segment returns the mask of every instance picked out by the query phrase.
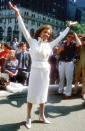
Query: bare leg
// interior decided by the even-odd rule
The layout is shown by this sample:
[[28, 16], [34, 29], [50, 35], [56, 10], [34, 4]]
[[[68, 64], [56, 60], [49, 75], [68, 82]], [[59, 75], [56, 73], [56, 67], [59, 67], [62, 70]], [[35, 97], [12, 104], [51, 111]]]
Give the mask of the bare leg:
[[32, 103], [28, 103], [27, 106], [27, 119], [31, 118], [31, 115]]
[[73, 93], [75, 96], [78, 92], [78, 82], [76, 80], [74, 90], [73, 89]]
[[27, 106], [27, 119], [26, 126], [28, 129], [31, 128], [31, 115], [32, 103], [28, 103]]
[[43, 117], [44, 115], [44, 104], [40, 104], [40, 116]]
[[78, 92], [78, 83], [80, 79], [80, 77], [81, 69], [77, 66], [79, 65], [76, 65], [75, 72], [75, 86], [73, 92], [73, 93], [75, 96]]
[[44, 111], [44, 103], [42, 104], [40, 104], [40, 116], [39, 120], [42, 120], [45, 124], [49, 124], [50, 122], [45, 118]]

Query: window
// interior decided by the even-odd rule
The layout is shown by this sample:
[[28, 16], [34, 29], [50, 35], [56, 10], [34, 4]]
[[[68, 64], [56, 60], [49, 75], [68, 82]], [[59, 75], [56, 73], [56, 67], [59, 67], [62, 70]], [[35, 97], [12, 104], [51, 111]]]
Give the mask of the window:
[[26, 15], [26, 12], [24, 12], [24, 15]]
[[11, 41], [12, 32], [12, 28], [10, 27], [8, 27], [7, 34], [7, 41], [11, 42], [9, 41]]
[[35, 25], [35, 21], [33, 19], [31, 22], [31, 25]]
[[0, 40], [3, 40], [3, 29], [4, 28], [0, 27]]
[[44, 18], [43, 16], [43, 20], [46, 20], [45, 16]]
[[27, 16], [29, 16], [29, 13], [27, 11]]
[[50, 19], [48, 19], [48, 22], [50, 22]]
[[13, 39], [15, 37], [19, 39], [19, 31], [15, 30], [13, 32]]
[[3, 23], [3, 19], [0, 18], [0, 23]]
[[8, 24], [11, 23], [11, 18], [8, 19]]
[[15, 19], [15, 23], [18, 23], [18, 21], [19, 20]]
[[54, 7], [52, 11], [55, 12], [56, 12], [55, 8]]
[[15, 25], [14, 28], [14, 30], [18, 30], [18, 25]]
[[35, 18], [35, 14], [31, 14], [33, 15], [31, 16]]
[[40, 26], [40, 23], [38, 21], [37, 26]]
[[41, 16], [38, 16], [39, 19], [41, 19]]

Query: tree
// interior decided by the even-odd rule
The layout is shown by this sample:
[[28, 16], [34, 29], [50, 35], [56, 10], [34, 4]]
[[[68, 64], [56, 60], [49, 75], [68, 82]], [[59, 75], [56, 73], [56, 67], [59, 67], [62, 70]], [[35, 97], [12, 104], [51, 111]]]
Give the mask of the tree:
[[[71, 31], [76, 32], [78, 34], [82, 34], [83, 35], [84, 34], [85, 36], [85, 24], [78, 24], [74, 25], [72, 28], [71, 26]], [[66, 25], [67, 25], [69, 21], [66, 21]]]

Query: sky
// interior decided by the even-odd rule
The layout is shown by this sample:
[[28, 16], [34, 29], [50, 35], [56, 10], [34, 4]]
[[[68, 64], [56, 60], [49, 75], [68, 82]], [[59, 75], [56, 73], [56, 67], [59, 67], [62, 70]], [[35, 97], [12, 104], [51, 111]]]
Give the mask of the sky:
[[77, 4], [78, 7], [85, 7], [85, 0], [69, 0]]
[[77, 5], [79, 7], [85, 7], [85, 0], [73, 0]]

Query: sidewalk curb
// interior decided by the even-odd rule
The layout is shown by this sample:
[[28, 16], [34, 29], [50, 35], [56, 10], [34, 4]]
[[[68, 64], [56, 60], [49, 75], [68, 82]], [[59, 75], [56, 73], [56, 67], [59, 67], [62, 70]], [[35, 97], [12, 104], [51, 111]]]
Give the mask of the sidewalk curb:
[[[20, 87], [18, 90], [18, 88], [12, 92], [4, 90], [1, 90], [0, 93], [0, 99], [2, 99], [9, 96], [17, 96], [17, 94], [19, 98], [20, 95], [27, 95], [28, 89], [28, 87], [26, 88], [26, 87], [21, 90]], [[59, 84], [55, 85], [49, 85], [49, 88], [48, 93], [51, 94], [55, 94], [55, 93], [57, 90], [59, 86]], [[82, 84], [80, 84], [79, 87], [80, 90], [82, 88]], [[72, 85], [72, 90], [74, 87], [74, 85]]]
[[[27, 89], [25, 88], [26, 89], [21, 90], [23, 91], [16, 89], [16, 91], [12, 92], [4, 90], [1, 90], [0, 93], [0, 99], [4, 98], [2, 97], [7, 97], [13, 95], [11, 96], [16, 95], [27, 94], [28, 88]], [[57, 91], [58, 87], [60, 86], [58, 85], [49, 85], [49, 94], [50, 92], [53, 93], [56, 91]]]

